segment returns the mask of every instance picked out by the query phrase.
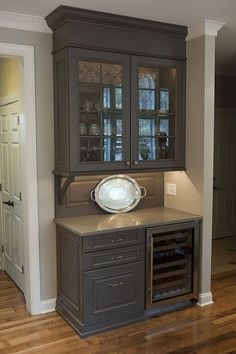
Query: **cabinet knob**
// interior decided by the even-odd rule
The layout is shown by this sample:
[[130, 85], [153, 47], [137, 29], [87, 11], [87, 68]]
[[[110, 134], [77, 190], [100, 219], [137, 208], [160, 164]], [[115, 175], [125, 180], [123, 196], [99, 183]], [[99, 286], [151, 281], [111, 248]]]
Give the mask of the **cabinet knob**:
[[134, 161], [133, 163], [134, 165], [138, 165], [138, 161]]
[[130, 161], [126, 161], [126, 165], [130, 166], [131, 162], [130, 164]]

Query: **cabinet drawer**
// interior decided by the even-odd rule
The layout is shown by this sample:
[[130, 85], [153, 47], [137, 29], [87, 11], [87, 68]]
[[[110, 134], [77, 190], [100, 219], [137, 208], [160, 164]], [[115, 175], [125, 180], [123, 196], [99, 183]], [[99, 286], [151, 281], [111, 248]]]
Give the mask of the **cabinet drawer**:
[[144, 309], [144, 262], [139, 262], [93, 271], [85, 272], [85, 322], [91, 322], [101, 320], [106, 320], [118, 316], [139, 311]]
[[137, 244], [145, 244], [145, 230], [143, 229], [141, 230], [134, 230], [119, 232], [115, 232], [104, 235], [97, 235], [84, 237], [84, 241], [83, 248], [84, 252], [98, 251], [104, 249], [119, 248], [119, 247], [136, 245]]
[[92, 253], [84, 254], [84, 270], [96, 269], [111, 266], [127, 263], [135, 262], [144, 260], [145, 248], [144, 246], [135, 246], [131, 247], [123, 248], [112, 250], [106, 250]]

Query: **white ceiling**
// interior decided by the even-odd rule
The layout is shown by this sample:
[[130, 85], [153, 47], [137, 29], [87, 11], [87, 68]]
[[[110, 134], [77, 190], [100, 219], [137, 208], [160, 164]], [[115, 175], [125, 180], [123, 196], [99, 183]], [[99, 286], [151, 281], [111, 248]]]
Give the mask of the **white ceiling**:
[[216, 60], [217, 72], [228, 74], [236, 74], [236, 0], [129, 0], [37, 0], [0, 0], [0, 11], [5, 11], [39, 16], [44, 17], [59, 5], [66, 5], [102, 11], [143, 18], [189, 26], [197, 24], [206, 19], [227, 23], [219, 32], [216, 42]]

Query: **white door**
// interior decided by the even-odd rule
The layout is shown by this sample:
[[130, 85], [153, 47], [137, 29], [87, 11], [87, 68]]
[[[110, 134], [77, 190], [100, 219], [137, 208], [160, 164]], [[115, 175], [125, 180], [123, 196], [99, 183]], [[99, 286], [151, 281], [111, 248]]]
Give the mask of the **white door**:
[[3, 263], [4, 269], [22, 291], [24, 290], [23, 273], [23, 235], [22, 214], [21, 191], [21, 174], [20, 147], [19, 102], [15, 101], [0, 108], [0, 138], [1, 150], [2, 196], [2, 222], [3, 244]]

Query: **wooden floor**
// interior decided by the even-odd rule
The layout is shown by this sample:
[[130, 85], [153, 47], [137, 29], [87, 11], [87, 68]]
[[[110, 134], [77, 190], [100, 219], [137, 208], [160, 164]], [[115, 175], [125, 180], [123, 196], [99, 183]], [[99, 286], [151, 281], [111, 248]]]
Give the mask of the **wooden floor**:
[[210, 354], [227, 353], [236, 354], [236, 271], [214, 276], [213, 282], [214, 304], [204, 308], [194, 307], [158, 317], [133, 325], [85, 339], [80, 339], [58, 314], [54, 313], [38, 316], [30, 316], [25, 309], [23, 296], [4, 272], [0, 272], [0, 354], [17, 353], [72, 354], [159, 354], [169, 353], [178, 354]]

